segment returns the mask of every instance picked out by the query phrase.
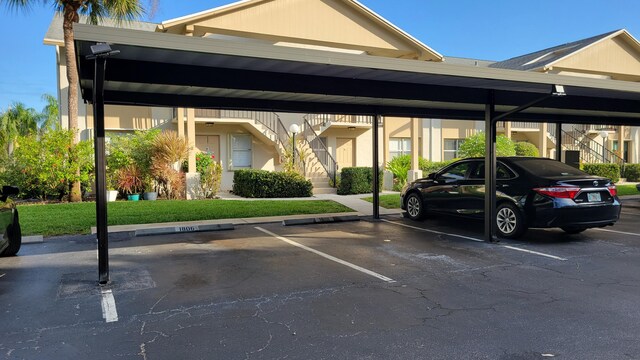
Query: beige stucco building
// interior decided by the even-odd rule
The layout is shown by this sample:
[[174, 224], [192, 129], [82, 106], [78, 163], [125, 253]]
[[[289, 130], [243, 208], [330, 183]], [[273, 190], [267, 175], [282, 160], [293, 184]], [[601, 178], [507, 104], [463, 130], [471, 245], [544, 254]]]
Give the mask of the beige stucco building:
[[[473, 66], [484, 66], [636, 81], [640, 80], [640, 44], [624, 29], [500, 62], [446, 58], [355, 0], [245, 0], [217, 8], [159, 23], [132, 22], [121, 25], [142, 31], [151, 31], [209, 38], [215, 41], [246, 42], [359, 54], [365, 59], [369, 56], [401, 58], [410, 61], [448, 62]], [[306, 161], [306, 175], [313, 180], [317, 192], [330, 191], [329, 180], [335, 170], [350, 166], [372, 166], [372, 119], [362, 116], [311, 114], [290, 114], [226, 110], [115, 106], [107, 106], [105, 110], [105, 127], [108, 132], [118, 133], [155, 128], [170, 129], [187, 138], [193, 149], [190, 156], [188, 182], [196, 182], [195, 152], [204, 151], [214, 154], [224, 168], [222, 190], [231, 190], [234, 169], [245, 168], [280, 170], [288, 142], [290, 124], [300, 125], [299, 144], [308, 154]], [[379, 157], [384, 164], [397, 154], [411, 154], [415, 157], [411, 178], [421, 175], [417, 170], [417, 155], [436, 162], [457, 157], [456, 151], [463, 139], [485, 128], [483, 122], [431, 119], [386, 118], [380, 135], [381, 145]], [[638, 162], [640, 134], [637, 128], [621, 127], [603, 129], [597, 126], [583, 127], [564, 125], [567, 139], [562, 141], [566, 148], [603, 145], [612, 153], [631, 162]], [[546, 124], [504, 122], [499, 124], [499, 131], [516, 140], [531, 142], [539, 148], [542, 156], [555, 156], [555, 128]], [[61, 106], [61, 125], [68, 126], [66, 101], [68, 84], [63, 53], [62, 18], [55, 16], [44, 40], [45, 44], [55, 46], [57, 55], [58, 95]], [[82, 140], [91, 138], [93, 126], [91, 105], [79, 104], [79, 126]], [[107, 21], [102, 26], [117, 26]], [[611, 154], [605, 161], [614, 160]]]

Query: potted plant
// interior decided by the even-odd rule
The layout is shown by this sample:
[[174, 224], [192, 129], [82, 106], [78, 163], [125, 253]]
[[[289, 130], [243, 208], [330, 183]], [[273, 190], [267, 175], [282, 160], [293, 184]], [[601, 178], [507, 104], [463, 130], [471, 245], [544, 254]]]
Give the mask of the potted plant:
[[144, 200], [148, 200], [155, 201], [157, 198], [157, 191], [155, 191], [155, 186], [154, 179], [149, 175], [145, 175], [143, 181], [144, 189], [143, 198]]
[[142, 177], [139, 168], [134, 164], [123, 167], [118, 173], [118, 188], [122, 191], [128, 196], [128, 200], [135, 201], [139, 201], [140, 192], [143, 186]]
[[117, 178], [115, 172], [107, 170], [106, 175], [106, 193], [107, 201], [110, 202], [116, 201], [118, 193], [117, 188]]

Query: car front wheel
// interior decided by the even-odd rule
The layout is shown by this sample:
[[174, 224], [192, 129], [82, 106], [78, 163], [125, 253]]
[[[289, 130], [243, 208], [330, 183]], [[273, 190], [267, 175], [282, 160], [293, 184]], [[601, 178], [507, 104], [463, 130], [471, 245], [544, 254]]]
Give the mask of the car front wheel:
[[523, 217], [519, 209], [514, 204], [508, 203], [503, 203], [498, 206], [496, 219], [497, 221], [497, 231], [499, 236], [505, 238], [518, 238], [525, 232], [526, 228]]
[[407, 197], [406, 204], [406, 214], [410, 219], [415, 220], [420, 220], [424, 219], [425, 215], [425, 211], [423, 202], [420, 196], [416, 193], [412, 193]]

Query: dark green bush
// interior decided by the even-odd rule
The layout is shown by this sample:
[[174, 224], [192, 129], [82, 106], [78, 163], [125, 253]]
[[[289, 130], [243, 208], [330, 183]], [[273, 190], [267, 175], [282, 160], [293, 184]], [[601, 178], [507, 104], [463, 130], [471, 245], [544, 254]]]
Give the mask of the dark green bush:
[[516, 142], [515, 144], [515, 148], [516, 156], [538, 157], [539, 155], [539, 150], [534, 144], [526, 142]]
[[624, 176], [627, 180], [628, 181], [632, 182], [636, 182], [640, 181], [640, 164], [626, 164], [625, 167]]
[[250, 198], [277, 198], [300, 197], [308, 197], [312, 196], [312, 184], [302, 176], [296, 173], [290, 172], [273, 172], [262, 170], [244, 169], [246, 170], [236, 170], [234, 173], [233, 193], [240, 196]]
[[[372, 186], [373, 182], [373, 172], [371, 167], [346, 167], [341, 170], [340, 183], [337, 192], [340, 195], [371, 193], [373, 190]], [[382, 171], [379, 168], [379, 179], [382, 180]], [[379, 181], [379, 191], [382, 186], [382, 181]]]
[[581, 170], [589, 174], [597, 176], [605, 177], [612, 180], [614, 182], [618, 182], [620, 178], [620, 165], [613, 163], [607, 163], [603, 164], [599, 163], [590, 163], [581, 165]]
[[428, 161], [423, 159], [424, 160], [419, 162], [420, 171], [421, 169], [425, 178], [428, 174], [433, 173], [443, 168], [456, 160], [454, 160], [439, 162], [434, 162]]

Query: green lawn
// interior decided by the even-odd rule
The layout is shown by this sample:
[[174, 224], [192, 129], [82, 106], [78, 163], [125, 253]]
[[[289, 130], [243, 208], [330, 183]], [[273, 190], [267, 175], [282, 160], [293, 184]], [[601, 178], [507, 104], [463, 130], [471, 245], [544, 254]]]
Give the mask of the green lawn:
[[640, 195], [640, 193], [637, 189], [635, 184], [630, 184], [626, 185], [616, 185], [618, 196], [633, 195]]
[[[396, 209], [400, 208], [400, 194], [387, 194], [385, 195], [380, 195], [380, 206], [387, 209]], [[617, 185], [618, 196], [633, 195], [640, 195], [640, 192], [636, 189], [636, 185], [628, 184], [630, 185]], [[362, 198], [369, 202], [373, 201], [373, 197]]]
[[[161, 201], [145, 201], [133, 202], [123, 201], [108, 203], [108, 225], [118, 225], [223, 219], [234, 218], [247, 218], [252, 217], [349, 212], [354, 210], [329, 200], [290, 201], [282, 200], [256, 200], [252, 201], [236, 200], [165, 200]], [[88, 234], [92, 226], [95, 226], [96, 206], [94, 202], [39, 205], [19, 205], [20, 221], [23, 235], [29, 235], [40, 234], [46, 236], [73, 234]]]
[[[400, 195], [398, 194], [388, 194], [384, 195], [380, 195], [380, 206], [387, 209], [399, 209], [400, 207]], [[366, 197], [362, 199], [369, 202], [373, 202], [373, 197]]]

